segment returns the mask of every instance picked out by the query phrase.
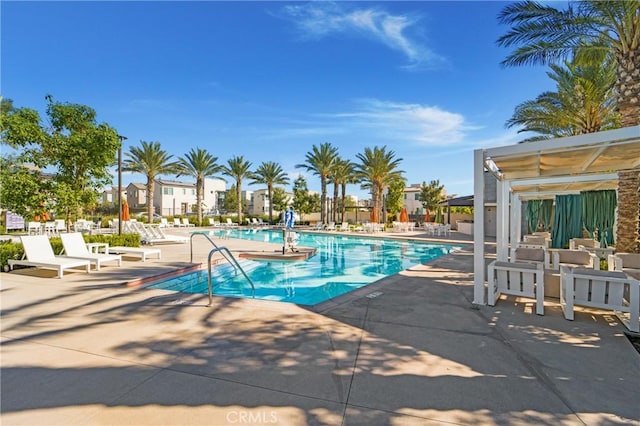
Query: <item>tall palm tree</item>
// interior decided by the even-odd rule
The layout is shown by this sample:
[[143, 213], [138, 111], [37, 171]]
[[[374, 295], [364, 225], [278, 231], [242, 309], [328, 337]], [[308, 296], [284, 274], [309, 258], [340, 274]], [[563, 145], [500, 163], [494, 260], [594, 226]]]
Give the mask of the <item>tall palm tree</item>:
[[125, 153], [125, 158], [122, 165], [122, 170], [141, 174], [145, 175], [147, 179], [146, 186], [146, 193], [147, 215], [149, 223], [153, 222], [154, 205], [153, 204], [153, 196], [155, 185], [155, 179], [157, 175], [174, 174], [180, 171], [177, 163], [170, 160], [173, 156], [162, 150], [159, 142], [148, 142], [141, 140], [139, 147], [131, 147], [129, 152]]
[[[341, 188], [340, 207], [340, 220], [344, 222], [346, 189], [346, 185], [352, 183], [356, 183], [355, 176], [355, 166], [351, 161], [339, 158], [338, 158], [333, 166], [331, 176], [331, 181], [334, 185], [334, 195], [335, 203], [334, 201], [335, 210], [337, 210], [338, 204], [337, 202], [338, 198], [338, 189]], [[336, 220], [336, 214], [334, 211], [334, 220]]]
[[321, 222], [326, 225], [327, 221], [327, 213], [326, 209], [327, 201], [327, 183], [331, 173], [331, 169], [335, 160], [338, 158], [338, 149], [329, 143], [324, 143], [317, 146], [313, 144], [312, 151], [307, 153], [305, 157], [306, 163], [296, 165], [295, 168], [302, 168], [320, 177], [321, 185]]
[[214, 156], [205, 149], [197, 148], [192, 148], [184, 157], [180, 157], [177, 162], [179, 169], [177, 176], [186, 175], [190, 176], [196, 179], [196, 200], [197, 220], [198, 224], [202, 224], [202, 208], [204, 193], [204, 188], [205, 178], [210, 177], [217, 177], [216, 175], [222, 172], [222, 166], [217, 163], [218, 157]]
[[386, 151], [386, 146], [380, 147], [376, 147], [372, 148], [365, 148], [365, 152], [355, 155], [360, 162], [355, 164], [356, 174], [360, 180], [362, 189], [370, 189], [372, 194], [373, 208], [372, 220], [377, 221], [382, 215], [382, 207], [384, 191], [393, 180], [401, 178], [404, 172], [396, 169], [402, 160], [401, 158], [395, 158], [395, 151]]
[[615, 94], [615, 67], [613, 61], [605, 61], [605, 63], [580, 66], [573, 63], [566, 62], [564, 67], [554, 64], [550, 65], [551, 71], [546, 74], [557, 83], [557, 92], [544, 92], [534, 100], [525, 101], [517, 106], [513, 115], [507, 122], [507, 127], [521, 126], [520, 132], [527, 132], [532, 131], [541, 135], [531, 139], [544, 139], [582, 134], [612, 129], [619, 127], [619, 116], [616, 111]]
[[[497, 40], [498, 45], [517, 48], [502, 62], [508, 66], [515, 66], [527, 64], [549, 64], [574, 56], [578, 61], [591, 62], [612, 55], [615, 59], [617, 77], [616, 81], [617, 105], [622, 127], [640, 125], [640, 0], [605, 1], [601, 0], [583, 0], [571, 3], [564, 11], [532, 1], [517, 2], [504, 8], [498, 17], [500, 22], [512, 26], [511, 30]], [[617, 250], [640, 252], [640, 192], [632, 191], [618, 198]], [[637, 175], [637, 171], [630, 173], [620, 171], [619, 176], [620, 187], [634, 186], [632, 182], [624, 181]]]
[[266, 184], [267, 186], [269, 205], [269, 223], [272, 224], [273, 214], [273, 201], [272, 197], [274, 185], [285, 185], [289, 183], [289, 178], [280, 165], [274, 162], [263, 162], [258, 167], [253, 174], [251, 184]]
[[237, 207], [238, 223], [242, 224], [242, 180], [252, 177], [252, 173], [250, 170], [252, 163], [247, 160], [245, 160], [243, 156], [234, 156], [228, 160], [227, 165], [222, 166], [222, 173], [234, 179], [236, 188], [236, 194], [238, 202]]

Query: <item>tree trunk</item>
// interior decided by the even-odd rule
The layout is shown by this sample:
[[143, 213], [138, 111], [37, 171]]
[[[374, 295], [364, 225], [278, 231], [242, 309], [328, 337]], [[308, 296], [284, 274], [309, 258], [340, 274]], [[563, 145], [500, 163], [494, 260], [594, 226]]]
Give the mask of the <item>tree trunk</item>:
[[637, 46], [635, 50], [631, 50], [624, 55], [620, 54], [617, 55], [617, 80], [616, 84], [618, 93], [618, 110], [620, 114], [621, 122], [621, 127], [630, 127], [640, 125], [640, 50]]
[[202, 225], [202, 204], [203, 186], [204, 180], [200, 178], [198, 178], [196, 184], [196, 201], [197, 219], [198, 225]]
[[153, 200], [154, 182], [154, 178], [150, 177], [148, 178], [146, 198], [147, 205], [148, 223], [153, 223], [153, 217], [154, 209]]
[[[640, 217], [640, 173], [637, 169], [618, 172], [619, 181], [618, 196], [616, 251], [640, 253], [640, 231], [639, 227]], [[618, 109], [620, 114], [622, 127], [630, 127], [640, 125], [640, 49], [636, 47], [625, 54], [618, 54], [616, 59], [618, 64], [617, 69]]]
[[273, 187], [270, 183], [268, 186], [268, 192], [269, 212], [269, 224], [273, 223], [272, 222], [272, 215], [273, 211], [272, 196]]
[[640, 171], [636, 169], [632, 170], [618, 171], [619, 182], [618, 187], [618, 217], [616, 243], [616, 252], [636, 253], [640, 253]]
[[341, 186], [341, 221], [344, 222], [344, 218], [346, 210], [346, 183], [342, 183]]
[[338, 183], [334, 183], [334, 193], [332, 211], [332, 217], [334, 222], [337, 222], [337, 215], [338, 201], [339, 185]]
[[326, 178], [322, 177], [321, 180], [321, 221], [323, 225], [327, 224], [326, 210], [327, 187]]
[[238, 222], [238, 226], [242, 224], [242, 209], [241, 188], [241, 180], [237, 180], [236, 184], [236, 188], [237, 202], [238, 202], [237, 207]]

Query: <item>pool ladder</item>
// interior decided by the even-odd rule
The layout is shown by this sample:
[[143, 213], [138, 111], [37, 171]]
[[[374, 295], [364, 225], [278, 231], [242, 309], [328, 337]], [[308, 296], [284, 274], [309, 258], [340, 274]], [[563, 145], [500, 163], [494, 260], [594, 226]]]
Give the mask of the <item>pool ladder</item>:
[[237, 276], [238, 269], [243, 274], [251, 286], [252, 290], [252, 297], [255, 296], [255, 286], [247, 274], [227, 247], [219, 246], [209, 237], [208, 232], [198, 231], [191, 233], [190, 242], [190, 249], [191, 263], [193, 263], [193, 246], [192, 242], [195, 235], [202, 235], [215, 247], [209, 252], [207, 261], [208, 271], [208, 293], [209, 301], [208, 306], [212, 306], [213, 296], [211, 261], [213, 254], [219, 252], [233, 267]]

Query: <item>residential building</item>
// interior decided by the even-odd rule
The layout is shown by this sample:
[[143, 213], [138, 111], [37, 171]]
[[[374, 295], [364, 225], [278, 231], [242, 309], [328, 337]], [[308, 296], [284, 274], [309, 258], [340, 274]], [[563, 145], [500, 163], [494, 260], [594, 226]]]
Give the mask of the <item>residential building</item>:
[[[130, 209], [137, 210], [146, 208], [146, 185], [141, 183], [130, 183], [126, 188], [126, 199]], [[117, 188], [116, 193], [117, 195]]]
[[[197, 202], [196, 195], [196, 187], [195, 183], [184, 182], [161, 179], [156, 179], [155, 184], [153, 201], [156, 213], [165, 216], [173, 216], [190, 214], [195, 212]], [[223, 199], [226, 185], [224, 181], [220, 179], [215, 179], [205, 178], [203, 198], [203, 212], [206, 214], [211, 213], [216, 214]]]
[[[247, 209], [244, 210], [251, 215], [268, 215], [269, 211], [270, 201], [268, 195], [268, 189], [264, 188], [259, 190], [253, 191], [251, 195], [251, 200], [249, 204]], [[281, 211], [274, 209], [273, 212], [274, 217], [278, 217], [280, 215]], [[285, 192], [285, 194], [291, 201], [293, 198], [293, 193]]]
[[411, 184], [410, 186], [404, 189], [404, 206], [407, 210], [410, 215], [423, 215], [426, 213], [422, 203], [420, 199], [422, 184]]

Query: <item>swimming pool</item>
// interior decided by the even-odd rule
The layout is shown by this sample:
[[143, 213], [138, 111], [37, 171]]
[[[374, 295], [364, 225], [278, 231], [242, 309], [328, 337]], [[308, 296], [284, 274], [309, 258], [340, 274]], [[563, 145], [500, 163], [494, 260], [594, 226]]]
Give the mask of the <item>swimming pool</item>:
[[[248, 297], [307, 305], [314, 305], [362, 287], [380, 279], [397, 273], [417, 264], [424, 263], [459, 249], [459, 246], [367, 237], [299, 232], [299, 246], [316, 248], [316, 254], [305, 261], [284, 261], [239, 259], [240, 264], [255, 285], [255, 294], [242, 274], [236, 274], [233, 268], [225, 263], [213, 268], [212, 277], [215, 295], [235, 297]], [[149, 285], [148, 287], [187, 293], [198, 293], [207, 294], [207, 270], [190, 273]], [[237, 238], [282, 244], [282, 231], [265, 229], [255, 230], [238, 230], [214, 231], [213, 237]]]

